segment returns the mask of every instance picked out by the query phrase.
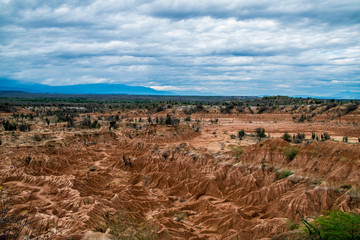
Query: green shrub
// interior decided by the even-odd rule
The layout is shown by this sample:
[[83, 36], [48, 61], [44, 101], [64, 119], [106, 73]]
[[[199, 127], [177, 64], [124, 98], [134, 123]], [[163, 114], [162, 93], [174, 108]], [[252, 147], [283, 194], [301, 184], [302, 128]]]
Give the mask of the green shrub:
[[277, 176], [277, 180], [280, 180], [285, 178], [293, 174], [294, 173], [288, 170], [284, 170], [280, 172]]
[[309, 236], [311, 240], [312, 239], [318, 239], [335, 240], [339, 239], [346, 240], [351, 240], [360, 239], [360, 214], [349, 212], [347, 213], [336, 209], [331, 211], [327, 211], [325, 215], [320, 216], [314, 220], [314, 222], [310, 226], [316, 231], [309, 231], [308, 227], [305, 231], [304, 229], [305, 234]]
[[234, 155], [235, 157], [239, 157], [243, 152], [244, 151], [244, 147], [232, 147], [233, 152], [234, 150]]
[[345, 184], [340, 186], [341, 189], [345, 189], [348, 190], [352, 188], [352, 185], [348, 184]]
[[298, 148], [291, 146], [289, 146], [285, 148], [284, 155], [289, 161], [291, 161], [295, 158], [298, 153], [299, 149], [298, 151]]
[[290, 219], [287, 219], [286, 223], [288, 230], [293, 231], [291, 230], [299, 229], [299, 225], [294, 221]]
[[325, 133], [321, 134], [321, 140], [323, 141], [330, 140], [330, 136], [327, 132], [323, 132]]
[[3, 120], [3, 123], [2, 123], [4, 127], [4, 130], [7, 131], [15, 131], [17, 129], [17, 125], [19, 125], [15, 122], [9, 122], [9, 120]]
[[264, 128], [256, 128], [255, 130], [257, 137], [262, 138], [266, 137], [265, 130]]
[[191, 121], [191, 117], [190, 116], [186, 116], [188, 117], [185, 117], [184, 121], [190, 122]]
[[316, 136], [314, 132], [312, 132], [312, 139], [315, 140]]
[[357, 109], [358, 105], [355, 103], [348, 105], [344, 111], [344, 115], [345, 114], [349, 113]]
[[238, 136], [240, 140], [245, 136], [245, 132], [244, 129], [242, 129], [238, 132]]
[[291, 142], [291, 137], [286, 131], [281, 138], [286, 141], [289, 142]]
[[293, 135], [293, 142], [296, 143], [302, 143], [303, 140], [304, 142], [305, 138], [305, 134], [303, 133], [297, 133], [297, 135]]

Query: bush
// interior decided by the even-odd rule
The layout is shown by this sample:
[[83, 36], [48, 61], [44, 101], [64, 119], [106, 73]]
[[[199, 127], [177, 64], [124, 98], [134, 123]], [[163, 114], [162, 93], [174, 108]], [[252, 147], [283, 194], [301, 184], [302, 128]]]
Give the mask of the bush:
[[262, 138], [266, 137], [265, 130], [264, 128], [256, 128], [255, 130], [257, 137]]
[[348, 105], [344, 111], [344, 115], [345, 114], [349, 113], [357, 109], [357, 107], [358, 107], [356, 103], [351, 103], [353, 104]]
[[291, 142], [291, 137], [286, 131], [281, 138], [286, 141], [289, 142]]
[[262, 106], [259, 108], [257, 113], [260, 114], [268, 110], [268, 107], [264, 106]]
[[191, 117], [189, 116], [188, 116], [183, 120], [189, 122], [191, 121]]
[[42, 141], [43, 137], [42, 136], [38, 134], [34, 134], [32, 138], [34, 138], [32, 139], [38, 142]]
[[306, 120], [306, 116], [303, 114], [302, 114], [297, 121], [298, 123], [302, 123]]
[[281, 171], [277, 176], [277, 180], [280, 180], [285, 178], [293, 174], [293, 172], [287, 170], [286, 170]]
[[100, 125], [96, 119], [92, 122], [89, 118], [84, 118], [80, 124], [81, 127], [84, 128], [99, 128], [100, 126]]
[[108, 123], [110, 124], [109, 129], [110, 130], [112, 129], [110, 128], [117, 129], [118, 127], [118, 123], [117, 125], [116, 121], [112, 121]]
[[[335, 240], [339, 239], [346, 240], [351, 240], [360, 239], [360, 214], [349, 212], [348, 213], [338, 210], [334, 210], [330, 211], [327, 211], [326, 214], [319, 217], [314, 220], [313, 224], [310, 224], [307, 222], [303, 224], [309, 224], [310, 226], [305, 230], [305, 234], [309, 236], [312, 239], [318, 239]], [[310, 227], [315, 231], [309, 231]]]
[[293, 142], [296, 143], [300, 143], [305, 140], [305, 134], [303, 133], [297, 133], [297, 135], [294, 135], [293, 138]]
[[316, 136], [314, 132], [312, 132], [312, 139], [315, 140]]
[[295, 158], [298, 153], [299, 149], [298, 151], [298, 148], [291, 146], [290, 146], [286, 148], [284, 152], [284, 156], [290, 161], [291, 161]]
[[238, 136], [240, 140], [245, 136], [245, 132], [244, 129], [242, 129], [238, 132]]
[[4, 130], [7, 131], [15, 131], [17, 128], [17, 124], [16, 122], [10, 123], [9, 120], [4, 121], [6, 120], [3, 121]]
[[21, 124], [18, 126], [20, 131], [24, 132], [28, 130], [30, 131], [30, 125], [25, 124]]
[[330, 136], [327, 132], [323, 132], [325, 133], [321, 134], [321, 140], [323, 141], [330, 140]]

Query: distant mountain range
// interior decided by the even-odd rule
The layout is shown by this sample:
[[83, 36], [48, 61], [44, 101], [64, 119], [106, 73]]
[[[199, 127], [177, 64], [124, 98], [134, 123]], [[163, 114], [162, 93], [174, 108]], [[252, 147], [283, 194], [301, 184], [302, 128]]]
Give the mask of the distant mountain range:
[[174, 93], [165, 91], [158, 91], [154, 89], [140, 86], [129, 86], [121, 84], [109, 84], [105, 83], [87, 84], [72, 85], [62, 86], [52, 86], [41, 84], [31, 83], [24, 83], [19, 81], [6, 79], [0, 79], [0, 91], [19, 91], [35, 93], [46, 93], [69, 94], [118, 94], [141, 95], [174, 95]]
[[[43, 84], [31, 83], [25, 83], [20, 81], [0, 78], [0, 91], [17, 91], [33, 93], [67, 94], [116, 94], [139, 95], [181, 95], [204, 96], [215, 96], [217, 95], [209, 92], [206, 93], [194, 91], [177, 91], [173, 92], [163, 91], [159, 91], [151, 88], [139, 86], [129, 86], [121, 84], [98, 83], [94, 84], [81, 84], [77, 85], [55, 86], [51, 86]], [[316, 96], [312, 95], [294, 95], [289, 97], [300, 97], [305, 98], [309, 97], [313, 98], [332, 99], [360, 99], [360, 92], [343, 91], [345, 92], [339, 92], [339, 93], [323, 97]]]
[[344, 91], [346, 92], [341, 92], [333, 95], [330, 97], [337, 99], [360, 99], [360, 92], [356, 92]]
[[360, 99], [360, 92], [359, 92], [343, 91], [345, 92], [340, 92], [332, 95], [326, 96], [319, 96], [301, 95], [295, 95], [291, 97], [301, 98], [299, 97], [305, 98], [309, 97], [313, 98], [328, 99]]

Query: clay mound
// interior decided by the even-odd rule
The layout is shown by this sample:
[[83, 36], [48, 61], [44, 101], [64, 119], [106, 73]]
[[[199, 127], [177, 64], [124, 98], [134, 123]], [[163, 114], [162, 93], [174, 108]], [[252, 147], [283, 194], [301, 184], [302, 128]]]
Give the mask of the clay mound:
[[[345, 210], [360, 211], [360, 203], [351, 190], [358, 186], [359, 159], [360, 145], [342, 144], [334, 144], [330, 142], [316, 143], [305, 146], [294, 146], [300, 151], [290, 162], [283, 152], [291, 145], [280, 139], [269, 140], [246, 148], [238, 159], [212, 154], [192, 147], [186, 143], [176, 144], [172, 146], [160, 147], [153, 143], [163, 141], [175, 141], [170, 136], [176, 130], [181, 139], [195, 135], [191, 128], [163, 127], [156, 126], [146, 134], [132, 138], [118, 137], [110, 132], [97, 135], [75, 135], [65, 141], [73, 142], [62, 147], [55, 146], [13, 147], [0, 147], [0, 184], [8, 187], [9, 191], [16, 192], [12, 205], [14, 214], [25, 210], [32, 200], [35, 228], [57, 229], [62, 231], [58, 234], [59, 238], [89, 231], [105, 232], [108, 228], [107, 221], [125, 213], [141, 222], [153, 222], [161, 239], [254, 239], [268, 238], [287, 231], [287, 219], [298, 220], [297, 209], [305, 216], [315, 216], [326, 210], [336, 207]], [[333, 181], [342, 184], [351, 184], [350, 190], [342, 190], [329, 184]], [[294, 174], [290, 176], [281, 177], [282, 170], [291, 170]], [[98, 144], [87, 144], [95, 140]], [[124, 158], [132, 164], [125, 164]], [[26, 161], [28, 155], [31, 159]]]

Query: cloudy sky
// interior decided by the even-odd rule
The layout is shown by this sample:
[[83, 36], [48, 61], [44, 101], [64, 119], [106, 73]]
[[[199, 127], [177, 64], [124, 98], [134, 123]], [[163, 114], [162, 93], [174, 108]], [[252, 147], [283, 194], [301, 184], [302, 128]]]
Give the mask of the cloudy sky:
[[135, 86], [142, 86], [179, 93], [210, 93], [218, 95], [314, 95], [323, 96], [345, 91], [360, 92], [360, 0], [285, 0], [110, 0], [0, 0], [0, 77], [52, 85], [68, 85], [90, 83], [117, 83]]

